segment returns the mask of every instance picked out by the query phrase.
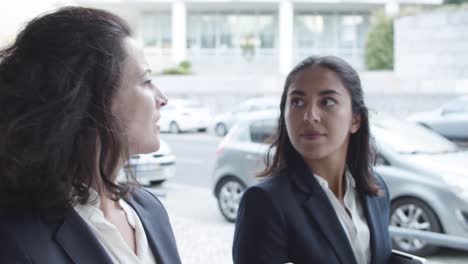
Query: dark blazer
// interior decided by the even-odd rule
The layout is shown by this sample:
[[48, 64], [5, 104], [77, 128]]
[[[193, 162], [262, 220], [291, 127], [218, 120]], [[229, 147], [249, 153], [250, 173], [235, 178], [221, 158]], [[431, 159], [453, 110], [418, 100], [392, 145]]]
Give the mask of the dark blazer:
[[[304, 167], [296, 172], [288, 172], [282, 173], [246, 190], [241, 201], [236, 224], [233, 247], [233, 258], [235, 264], [271, 264], [291, 262], [295, 264], [358, 264], [344, 230], [327, 196], [309, 169]], [[391, 253], [391, 241], [388, 230], [389, 220], [389, 200], [388, 191], [385, 184], [381, 178], [376, 176], [378, 183], [385, 192], [385, 196], [373, 197], [361, 195], [364, 210], [371, 236], [370, 241], [372, 264], [381, 264], [388, 263]]]
[[[97, 240], [88, 226], [74, 209], [69, 209], [62, 218], [53, 220], [47, 219], [43, 216], [31, 214], [20, 216], [0, 215], [0, 263], [28, 263], [47, 264], [62, 263], [103, 264], [112, 263], [105, 250]], [[145, 230], [149, 245], [158, 264], [177, 264], [181, 262], [177, 249], [175, 240], [166, 211], [160, 201], [152, 193], [139, 187], [131, 198], [126, 200], [133, 208], [139, 216]]]

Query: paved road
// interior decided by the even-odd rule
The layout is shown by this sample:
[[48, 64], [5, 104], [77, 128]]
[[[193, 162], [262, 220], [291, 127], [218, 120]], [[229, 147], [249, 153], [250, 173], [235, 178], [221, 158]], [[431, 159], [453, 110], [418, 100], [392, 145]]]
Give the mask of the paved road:
[[[189, 133], [176, 135], [163, 134], [162, 138], [168, 142], [177, 157], [177, 168], [176, 177], [159, 187], [153, 189], [159, 196], [168, 209], [184, 263], [212, 263], [223, 264], [231, 263], [231, 250], [234, 225], [226, 222], [219, 212], [216, 201], [212, 194], [211, 187], [211, 179], [216, 157], [216, 149], [222, 139], [216, 137], [209, 133]], [[429, 259], [429, 264], [440, 264], [444, 263], [451, 264], [468, 263], [468, 253], [464, 252], [445, 249]]]
[[195, 186], [211, 188], [212, 173], [215, 165], [217, 146], [222, 139], [209, 133], [185, 133], [176, 135], [170, 134], [162, 134], [161, 138], [163, 139], [171, 146], [172, 150], [176, 156], [176, 162], [177, 166], [176, 171], [176, 177], [170, 181]]

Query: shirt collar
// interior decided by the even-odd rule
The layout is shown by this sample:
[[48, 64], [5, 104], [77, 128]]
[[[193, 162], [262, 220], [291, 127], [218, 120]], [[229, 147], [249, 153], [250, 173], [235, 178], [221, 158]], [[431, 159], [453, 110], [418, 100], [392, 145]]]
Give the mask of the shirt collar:
[[[346, 188], [345, 193], [347, 192], [348, 188], [348, 186], [350, 186], [354, 189], [356, 185], [354, 178], [348, 168], [347, 166], [345, 172]], [[314, 176], [318, 182], [322, 187], [323, 188], [329, 188], [329, 185], [327, 181], [322, 177], [314, 173]]]

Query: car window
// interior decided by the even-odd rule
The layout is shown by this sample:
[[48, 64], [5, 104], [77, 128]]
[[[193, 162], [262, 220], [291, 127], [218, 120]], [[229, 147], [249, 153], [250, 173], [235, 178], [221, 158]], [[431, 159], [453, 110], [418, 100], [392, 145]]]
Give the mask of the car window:
[[381, 153], [377, 154], [375, 165], [387, 166], [391, 165], [390, 164], [386, 158], [381, 154], [379, 154]]
[[246, 142], [250, 141], [250, 138], [248, 126], [242, 125], [237, 125], [239, 126], [235, 126], [231, 129], [234, 130], [231, 132], [233, 141], [242, 142]]
[[266, 120], [261, 120], [251, 123], [250, 128], [250, 139], [252, 142], [259, 143], [263, 143], [270, 144], [272, 140], [276, 130], [276, 120], [274, 119], [268, 119]]
[[466, 99], [459, 99], [461, 100], [457, 100], [443, 108], [443, 113], [446, 114], [464, 113], [468, 113], [468, 100]]
[[442, 153], [457, 151], [458, 148], [455, 144], [441, 136], [425, 128], [413, 123], [407, 122], [388, 116], [379, 114], [378, 116], [371, 116], [371, 132], [377, 142], [389, 146], [399, 153], [425, 153], [429, 154]]

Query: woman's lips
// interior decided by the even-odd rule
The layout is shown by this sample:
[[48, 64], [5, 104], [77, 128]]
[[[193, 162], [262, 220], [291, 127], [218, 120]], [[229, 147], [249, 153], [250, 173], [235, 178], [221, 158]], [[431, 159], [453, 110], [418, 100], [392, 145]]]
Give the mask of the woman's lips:
[[301, 137], [307, 140], [316, 140], [322, 137], [323, 135], [324, 134], [313, 132], [309, 133], [307, 133], [301, 134]]

